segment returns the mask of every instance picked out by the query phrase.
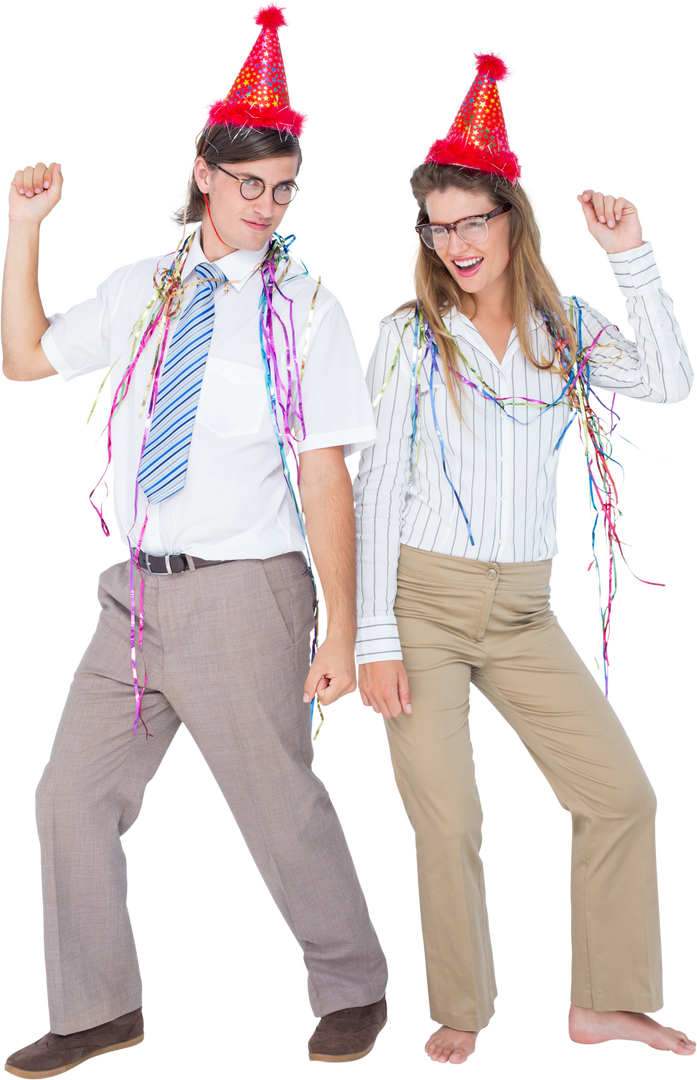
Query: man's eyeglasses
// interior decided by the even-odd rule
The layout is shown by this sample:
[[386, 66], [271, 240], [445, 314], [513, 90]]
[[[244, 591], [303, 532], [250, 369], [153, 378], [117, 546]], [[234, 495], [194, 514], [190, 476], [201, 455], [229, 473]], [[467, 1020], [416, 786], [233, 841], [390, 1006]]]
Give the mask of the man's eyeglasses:
[[298, 188], [294, 183], [286, 182], [275, 185], [268, 185], [258, 178], [240, 178], [219, 165], [214, 166], [226, 175], [238, 181], [240, 185], [240, 192], [243, 198], [250, 201], [257, 199], [263, 194], [267, 187], [271, 188], [274, 202], [280, 205], [288, 205], [297, 194]]
[[414, 228], [427, 246], [433, 250], [442, 250], [448, 247], [450, 232], [455, 231], [460, 238], [468, 243], [479, 244], [483, 243], [488, 237], [488, 220], [495, 217], [508, 212], [512, 209], [511, 204], [503, 204], [487, 214], [464, 217], [453, 223], [445, 224], [421, 223]]

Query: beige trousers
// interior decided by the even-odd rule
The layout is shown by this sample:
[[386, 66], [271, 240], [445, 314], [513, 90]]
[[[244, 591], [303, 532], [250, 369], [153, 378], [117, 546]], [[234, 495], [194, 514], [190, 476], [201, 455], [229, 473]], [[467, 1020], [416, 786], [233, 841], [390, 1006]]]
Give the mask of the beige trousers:
[[552, 787], [561, 805], [571, 813], [573, 826], [571, 884], [573, 953], [571, 999], [576, 1005], [602, 1010], [654, 1011], [662, 1007], [660, 945], [654, 839], [655, 795], [625, 732], [605, 697], [558, 625], [548, 603], [551, 562], [495, 564], [446, 556], [401, 546], [395, 609], [414, 711], [386, 723], [397, 784], [416, 834], [419, 886], [431, 1013], [436, 1022], [464, 1030], [479, 1030], [491, 1019], [496, 992], [480, 856], [482, 813], [476, 786], [468, 725], [470, 681], [476, 685], [515, 730]]

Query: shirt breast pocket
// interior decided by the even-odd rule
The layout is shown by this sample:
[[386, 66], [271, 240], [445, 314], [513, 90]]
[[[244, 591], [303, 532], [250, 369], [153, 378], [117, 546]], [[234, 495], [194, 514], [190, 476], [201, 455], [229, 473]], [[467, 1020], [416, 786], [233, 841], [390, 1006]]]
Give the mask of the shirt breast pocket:
[[255, 434], [259, 431], [267, 404], [267, 395], [264, 376], [259, 369], [209, 355], [206, 365], [196, 417], [196, 421], [221, 437], [229, 437]]

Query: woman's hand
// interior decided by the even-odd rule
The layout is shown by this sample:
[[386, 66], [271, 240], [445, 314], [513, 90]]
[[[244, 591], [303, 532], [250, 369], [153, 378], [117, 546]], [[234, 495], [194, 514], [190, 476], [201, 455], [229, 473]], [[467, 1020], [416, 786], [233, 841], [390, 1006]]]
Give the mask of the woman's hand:
[[410, 714], [412, 710], [407, 674], [403, 662], [399, 659], [363, 664], [359, 666], [359, 688], [363, 704], [372, 707], [375, 712], [382, 714], [385, 719], [396, 718], [403, 712]]
[[624, 198], [617, 198], [587, 188], [581, 195], [577, 196], [583, 210], [590, 233], [607, 253], [614, 254], [640, 247], [643, 243], [641, 226], [636, 207]]

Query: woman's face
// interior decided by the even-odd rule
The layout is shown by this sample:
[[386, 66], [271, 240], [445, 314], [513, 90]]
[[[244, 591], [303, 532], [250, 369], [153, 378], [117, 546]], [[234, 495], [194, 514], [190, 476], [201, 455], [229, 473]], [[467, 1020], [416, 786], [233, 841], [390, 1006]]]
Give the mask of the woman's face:
[[[448, 235], [448, 247], [435, 251], [463, 292], [479, 296], [498, 284], [499, 289], [506, 281], [506, 273], [510, 257], [509, 242], [509, 214], [503, 214], [492, 219], [487, 223], [489, 232], [487, 239], [482, 243], [473, 244], [464, 240], [453, 230]], [[485, 214], [495, 209], [496, 205], [488, 193], [465, 192], [453, 186], [442, 192], [436, 190], [426, 197], [426, 209], [430, 223], [449, 224], [468, 216]]]

